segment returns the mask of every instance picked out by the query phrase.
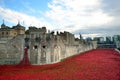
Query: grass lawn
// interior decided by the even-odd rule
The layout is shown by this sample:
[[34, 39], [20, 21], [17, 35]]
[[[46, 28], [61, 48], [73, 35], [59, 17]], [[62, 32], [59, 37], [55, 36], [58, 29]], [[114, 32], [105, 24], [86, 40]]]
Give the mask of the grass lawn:
[[0, 80], [120, 80], [120, 54], [114, 50], [110, 49], [96, 49], [98, 50], [93, 50], [86, 52], [83, 53], [72, 57], [68, 58], [61, 62], [53, 64], [41, 65], [36, 65], [24, 66], [20, 67], [15, 65], [0, 65]]

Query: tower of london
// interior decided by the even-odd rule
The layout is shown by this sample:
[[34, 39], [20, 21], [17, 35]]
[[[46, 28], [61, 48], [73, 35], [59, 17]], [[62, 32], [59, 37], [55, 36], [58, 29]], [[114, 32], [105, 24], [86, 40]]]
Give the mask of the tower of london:
[[72, 33], [66, 31], [62, 32], [58, 32], [57, 30], [56, 35], [54, 31], [47, 31], [46, 27], [44, 27], [38, 28], [34, 26], [30, 26], [27, 31], [26, 29], [25, 31], [25, 27], [23, 26], [18, 22], [19, 23], [15, 26], [9, 27], [5, 25], [4, 20], [2, 26], [1, 24], [0, 33], [0, 64], [17, 64], [22, 60], [24, 52], [24, 48], [27, 47], [28, 49], [28, 55], [30, 63], [34, 65], [50, 64], [58, 62], [62, 61], [61, 60], [71, 56], [76, 55], [89, 50], [94, 49], [97, 47], [95, 40], [88, 43], [83, 39], [76, 39]]

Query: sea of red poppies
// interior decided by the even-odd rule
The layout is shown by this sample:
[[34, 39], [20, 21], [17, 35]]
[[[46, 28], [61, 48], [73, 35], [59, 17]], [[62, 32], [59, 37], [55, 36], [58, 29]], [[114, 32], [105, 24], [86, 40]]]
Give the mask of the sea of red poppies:
[[20, 68], [20, 65], [0, 65], [0, 80], [120, 80], [120, 53], [112, 49], [95, 49], [97, 50], [93, 50], [82, 53], [78, 55], [76, 55], [61, 61], [61, 62], [53, 64], [41, 65], [33, 65], [21, 66]]

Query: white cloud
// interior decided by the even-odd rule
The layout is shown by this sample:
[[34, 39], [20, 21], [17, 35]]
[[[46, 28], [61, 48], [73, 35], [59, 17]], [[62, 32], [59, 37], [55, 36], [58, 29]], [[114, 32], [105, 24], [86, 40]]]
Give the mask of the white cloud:
[[[62, 25], [58, 28], [60, 29], [63, 30], [67, 30], [71, 32], [73, 32], [79, 29], [88, 28], [95, 28], [90, 26], [97, 26], [104, 25], [112, 21], [113, 17], [110, 16], [102, 11], [101, 6], [102, 5], [100, 1], [101, 0], [89, 0], [91, 1], [87, 0], [53, 0], [50, 4], [49, 2], [48, 8], [49, 6], [50, 10], [46, 12], [46, 16], [58, 24]], [[69, 25], [73, 25], [73, 27], [65, 27], [67, 26], [71, 26]], [[55, 27], [57, 28], [59, 27]]]
[[[99, 33], [94, 33], [96, 34], [92, 33], [94, 34], [82, 34], [82, 36], [85, 40], [87, 37], [91, 37], [93, 39], [95, 37], [97, 37], [104, 36]], [[74, 36], [79, 38], [80, 36], [81, 35], [77, 34]]]
[[[28, 12], [27, 10], [24, 14], [23, 11], [20, 12], [16, 11], [6, 8], [0, 7], [0, 17], [1, 17], [7, 21], [14, 24], [18, 24], [17, 23], [19, 19], [21, 23], [22, 22], [24, 21], [24, 23], [26, 26], [30, 26], [31, 25], [39, 27], [45, 26], [48, 28], [46, 29], [55, 30], [64, 31], [68, 31], [72, 32], [76, 34], [79, 34], [79, 32], [81, 29], [85, 37], [88, 36], [96, 36], [98, 35], [97, 31], [100, 29], [101, 30], [105, 28], [109, 28], [111, 29], [111, 25], [114, 26], [116, 22], [116, 26], [119, 26], [119, 19], [118, 17], [116, 21], [116, 17], [114, 16], [109, 15], [109, 13], [105, 13], [105, 12], [102, 8], [103, 4], [102, 4], [101, 0], [52, 0], [52, 2], [48, 3], [48, 6], [49, 10], [45, 13], [41, 11], [41, 12], [35, 9], [31, 6], [29, 4], [31, 3], [25, 3], [23, 4], [24, 8], [27, 8]], [[104, 32], [103, 34], [107, 34], [108, 32], [105, 32], [107, 29], [105, 29]], [[100, 34], [104, 31], [101, 32], [99, 30], [99, 36]], [[42, 17], [38, 15], [42, 15], [44, 17]], [[93, 32], [92, 31], [92, 29], [94, 29]], [[90, 32], [89, 30], [91, 30], [91, 32]], [[89, 32], [91, 33], [89, 34], [88, 34]], [[91, 34], [92, 32], [94, 34]], [[35, 16], [30, 16], [33, 15]], [[38, 13], [39, 12], [41, 13]], [[36, 16], [38, 17], [35, 17]]]
[[29, 26], [31, 25], [32, 26], [40, 27], [45, 26], [49, 29], [53, 28], [52, 27], [52, 25], [44, 20], [43, 18], [36, 18], [35, 16], [31, 16], [20, 12], [14, 11], [10, 9], [0, 7], [0, 16], [4, 19], [11, 23], [16, 24], [18, 23], [18, 19], [21, 23], [22, 22], [24, 21], [24, 25]]
[[102, 33], [94, 33], [92, 34], [83, 34], [84, 38], [87, 38], [88, 36], [92, 38], [92, 40], [95, 36], [96, 37], [104, 36], [100, 34]]

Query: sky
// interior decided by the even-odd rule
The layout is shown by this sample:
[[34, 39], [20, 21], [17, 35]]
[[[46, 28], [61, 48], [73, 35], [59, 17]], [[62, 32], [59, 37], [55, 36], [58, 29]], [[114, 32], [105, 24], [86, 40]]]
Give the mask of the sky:
[[88, 37], [107, 36], [120, 35], [120, 4], [119, 6], [120, 0], [0, 0], [0, 23], [2, 24], [4, 18], [4, 23], [8, 26], [13, 27], [11, 26], [17, 25], [17, 24], [19, 20], [20, 24], [26, 27], [27, 30], [29, 26], [35, 26], [39, 28], [45, 26], [48, 30], [55, 31], [67, 31], [75, 34], [78, 38], [79, 34], [82, 34], [84, 38]]

